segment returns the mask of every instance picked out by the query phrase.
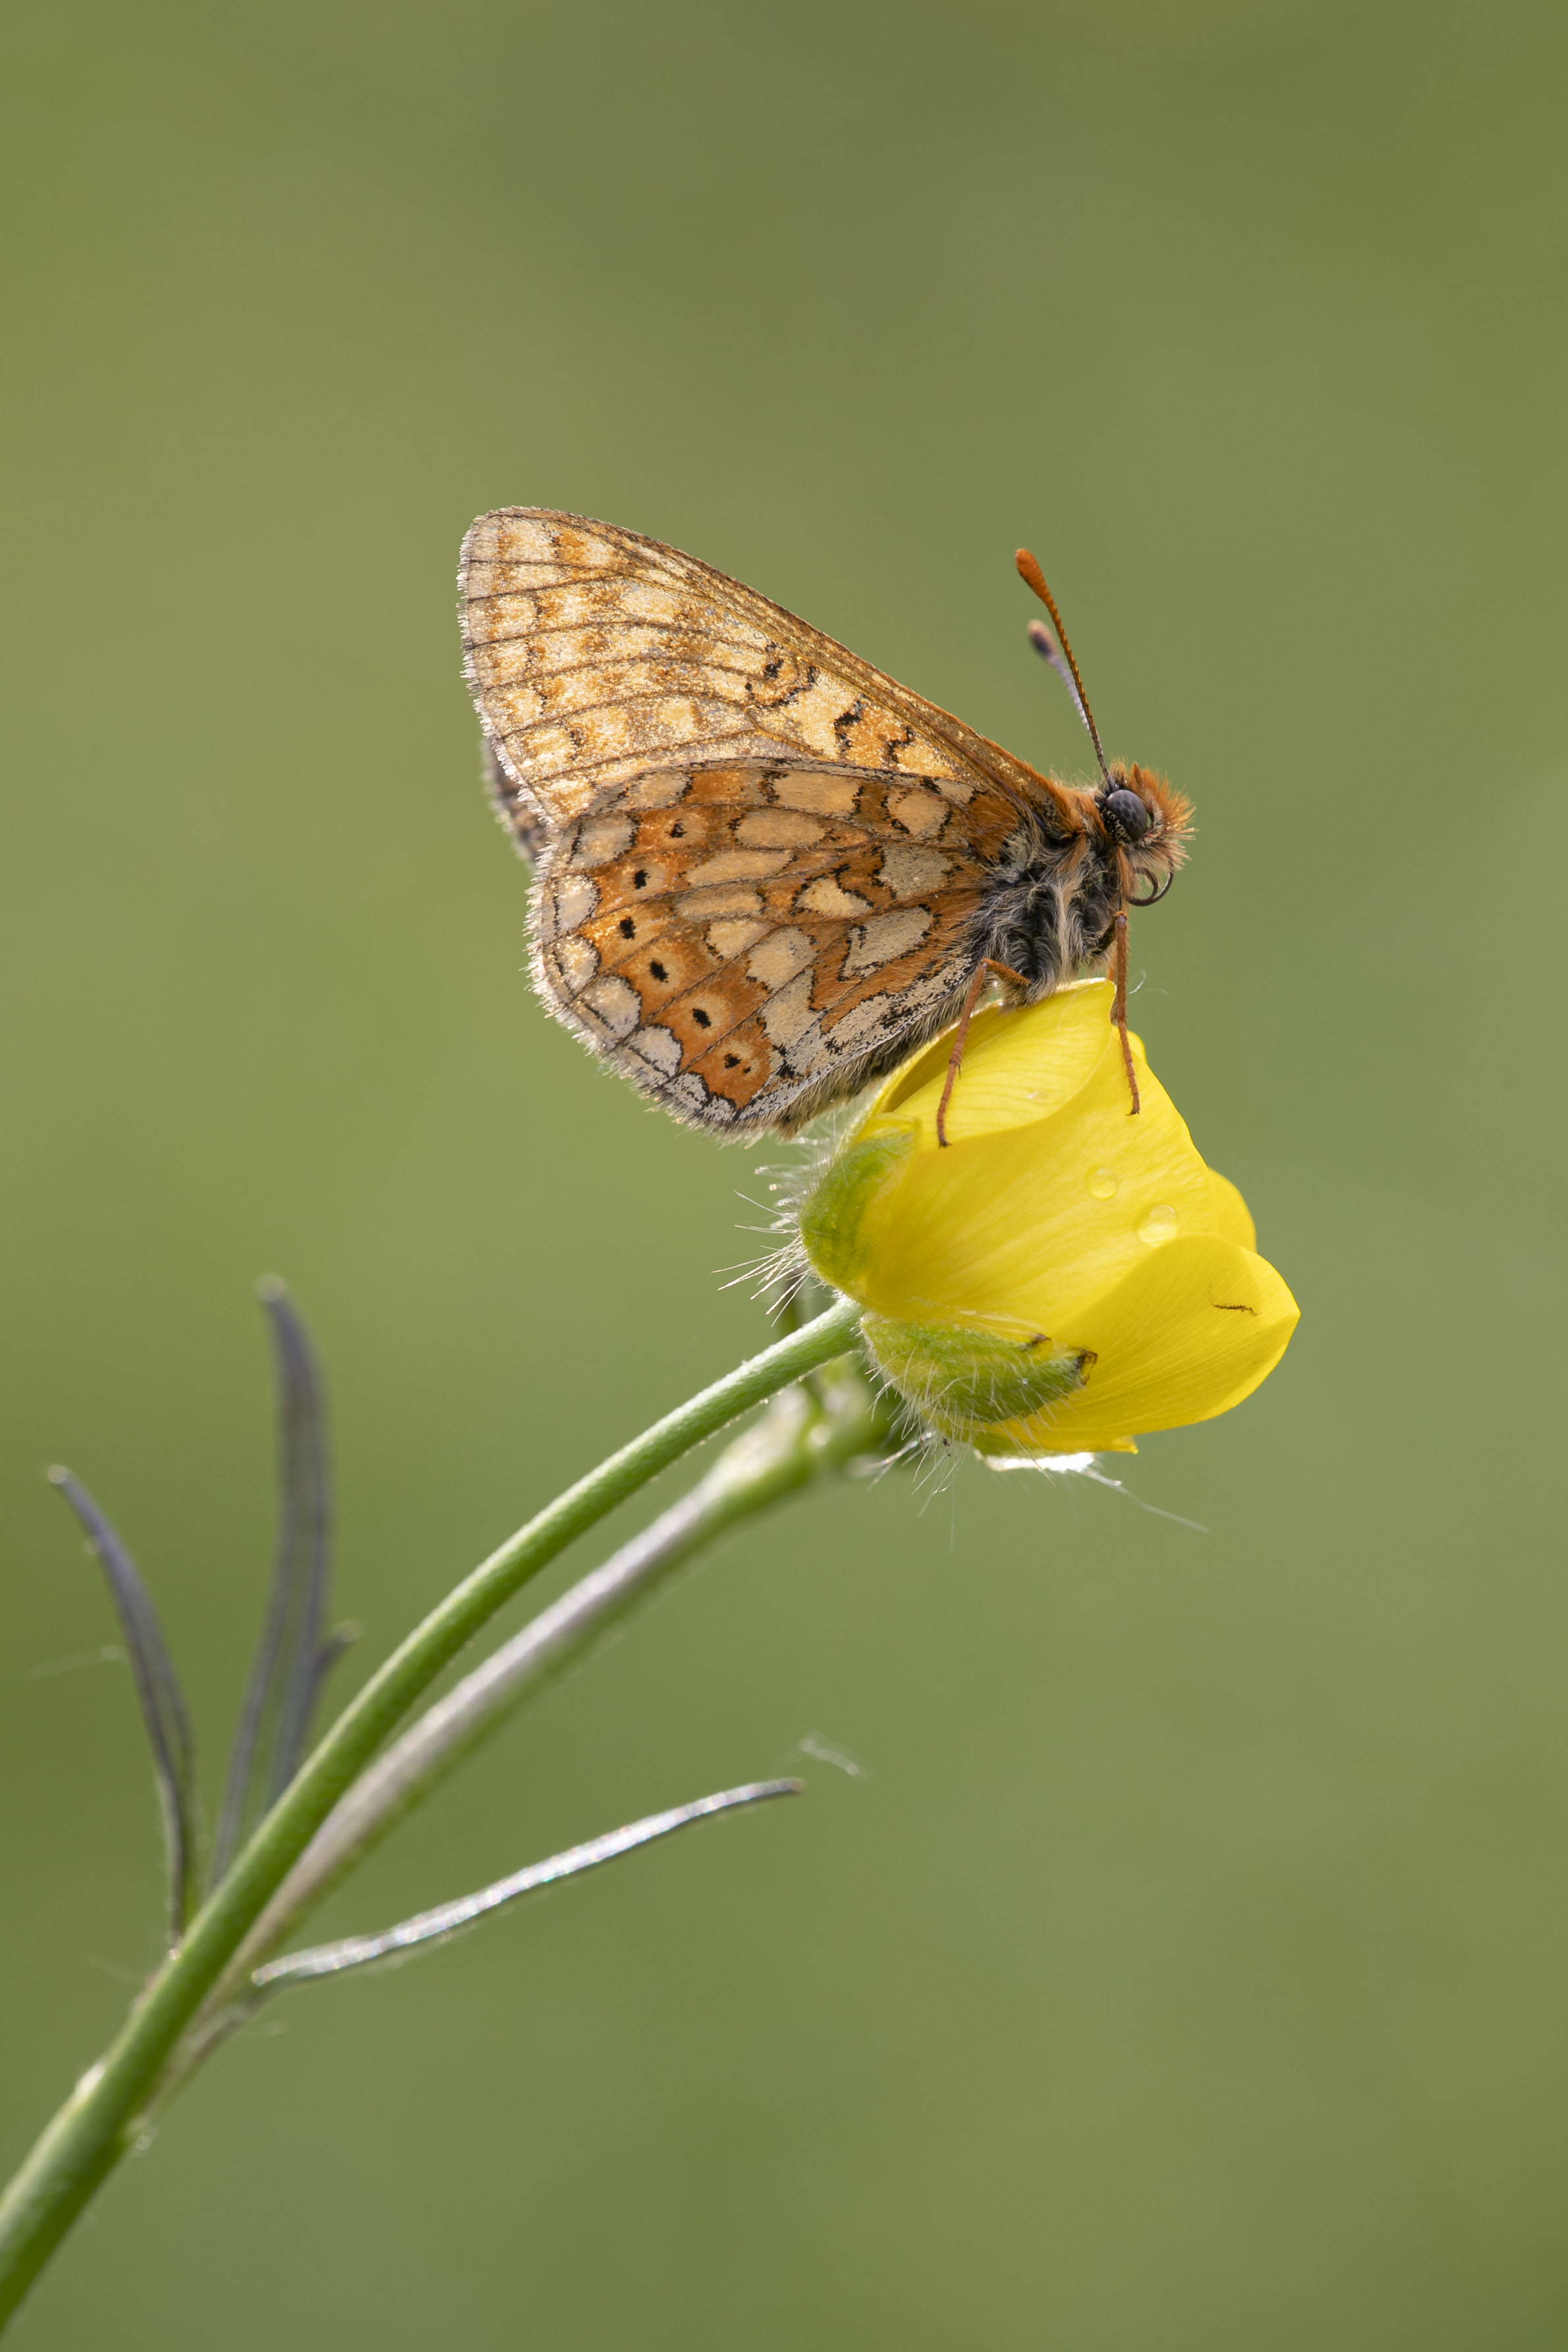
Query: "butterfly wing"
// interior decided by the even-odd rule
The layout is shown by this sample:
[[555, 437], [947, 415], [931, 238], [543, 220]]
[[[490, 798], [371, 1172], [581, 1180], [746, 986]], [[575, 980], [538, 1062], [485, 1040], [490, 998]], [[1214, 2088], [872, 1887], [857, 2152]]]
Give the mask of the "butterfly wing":
[[481, 516], [465, 538], [459, 573], [466, 672], [496, 764], [497, 800], [520, 837], [581, 814], [605, 787], [695, 761], [794, 758], [923, 779], [958, 806], [984, 782], [1027, 796], [1054, 789], [1036, 771], [760, 594], [680, 551], [611, 525], [549, 509], [517, 508]]
[[537, 864], [548, 841], [551, 829], [550, 824], [536, 808], [518, 796], [515, 784], [500, 760], [494, 743], [488, 734], [482, 734], [482, 779], [486, 794], [511, 834], [517, 850], [531, 864]]
[[664, 767], [602, 786], [586, 810], [554, 827], [541, 866], [534, 902], [535, 977], [546, 1002], [598, 1053], [682, 1119], [733, 1133], [797, 1124], [825, 1103], [851, 1094], [944, 1025], [976, 967], [974, 924], [989, 867], [1017, 826], [1017, 811], [1008, 796], [977, 785], [957, 807], [942, 779], [780, 757]]

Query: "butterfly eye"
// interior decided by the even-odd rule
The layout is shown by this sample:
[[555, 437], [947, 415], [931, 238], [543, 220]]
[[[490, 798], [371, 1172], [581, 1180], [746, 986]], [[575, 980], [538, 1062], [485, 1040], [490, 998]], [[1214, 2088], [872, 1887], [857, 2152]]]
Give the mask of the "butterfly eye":
[[1130, 790], [1123, 788], [1110, 792], [1101, 804], [1104, 814], [1110, 820], [1114, 831], [1124, 839], [1138, 841], [1149, 831], [1153, 822], [1152, 814], [1141, 796]]

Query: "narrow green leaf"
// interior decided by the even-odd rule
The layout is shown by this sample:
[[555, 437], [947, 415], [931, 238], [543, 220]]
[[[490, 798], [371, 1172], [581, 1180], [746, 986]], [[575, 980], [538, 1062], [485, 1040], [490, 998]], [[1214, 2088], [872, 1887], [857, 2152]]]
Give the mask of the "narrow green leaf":
[[132, 1556], [118, 1533], [70, 1471], [58, 1465], [47, 1474], [74, 1511], [104, 1572], [122, 1627], [152, 1755], [164, 1830], [167, 1866], [170, 1948], [177, 1948], [195, 1901], [197, 1874], [196, 1806], [194, 1742], [188, 1713], [153, 1603]]
[[529, 1894], [612, 1860], [706, 1818], [803, 1791], [799, 1780], [779, 1780], [745, 1785], [712, 1794], [617, 1829], [521, 1870], [471, 1895], [413, 1916], [378, 1935], [351, 1937], [288, 1954], [254, 1970], [251, 1982], [260, 1990], [340, 1974], [447, 1937]]
[[308, 1741], [311, 1716], [326, 1672], [344, 1644], [321, 1639], [331, 1576], [331, 1505], [324, 1383], [309, 1334], [283, 1284], [270, 1277], [258, 1286], [271, 1333], [277, 1403], [279, 1514], [276, 1558], [268, 1611], [234, 1744], [214, 1854], [214, 1877], [220, 1878], [250, 1825], [273, 1802], [292, 1778]]

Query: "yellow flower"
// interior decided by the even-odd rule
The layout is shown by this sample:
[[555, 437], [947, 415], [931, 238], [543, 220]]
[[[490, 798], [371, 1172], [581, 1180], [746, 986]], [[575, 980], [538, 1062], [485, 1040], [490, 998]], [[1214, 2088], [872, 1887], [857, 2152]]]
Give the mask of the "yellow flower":
[[1134, 1039], [1142, 1111], [1132, 1117], [1107, 981], [1069, 985], [1034, 1007], [983, 1012], [973, 1023], [940, 1148], [934, 1125], [951, 1045], [945, 1036], [894, 1076], [801, 1209], [801, 1237], [815, 1271], [866, 1307], [865, 1340], [879, 1366], [931, 1428], [1000, 1457], [1134, 1450], [1131, 1434], [1209, 1419], [1244, 1400], [1268, 1375], [1287, 1347], [1300, 1311], [1279, 1276], [1256, 1253], [1254, 1223], [1237, 1188], [1207, 1167]]

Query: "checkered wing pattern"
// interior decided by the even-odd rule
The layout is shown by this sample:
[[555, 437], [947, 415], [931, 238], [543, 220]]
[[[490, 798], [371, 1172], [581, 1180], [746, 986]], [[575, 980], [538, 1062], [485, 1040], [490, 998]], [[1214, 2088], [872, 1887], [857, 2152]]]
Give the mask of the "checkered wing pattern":
[[544, 509], [510, 509], [481, 517], [465, 541], [460, 576], [466, 669], [486, 734], [494, 797], [521, 845], [536, 860], [535, 979], [550, 1007], [605, 1058], [682, 1118], [730, 1132], [793, 1125], [893, 1063], [950, 1019], [976, 966], [973, 931], [987, 871], [1017, 827], [1019, 801], [1055, 789], [1023, 762], [756, 593], [681, 552], [612, 526]]

